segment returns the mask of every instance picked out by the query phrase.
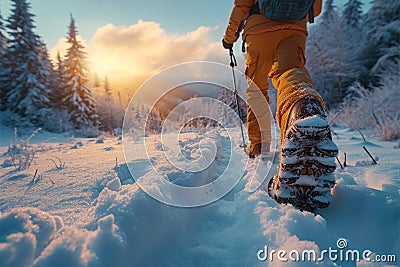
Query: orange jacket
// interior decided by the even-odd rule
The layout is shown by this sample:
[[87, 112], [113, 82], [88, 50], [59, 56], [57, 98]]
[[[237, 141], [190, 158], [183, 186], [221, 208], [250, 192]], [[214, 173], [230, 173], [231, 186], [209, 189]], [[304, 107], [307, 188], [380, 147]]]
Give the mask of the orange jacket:
[[[307, 19], [299, 20], [273, 21], [260, 14], [254, 14], [249, 17], [246, 21], [244, 28], [243, 39], [245, 39], [248, 34], [255, 34], [269, 31], [273, 31], [283, 29], [288, 29], [299, 30], [307, 32], [306, 22], [308, 21], [308, 16], [305, 18]], [[250, 10], [252, 6], [258, 2], [258, 0], [235, 0], [234, 5], [225, 34], [224, 39], [227, 43], [232, 43], [236, 42], [238, 38], [236, 34], [240, 24], [246, 17]], [[322, 6], [322, 0], [315, 0], [314, 5], [314, 17], [318, 16], [321, 12]]]

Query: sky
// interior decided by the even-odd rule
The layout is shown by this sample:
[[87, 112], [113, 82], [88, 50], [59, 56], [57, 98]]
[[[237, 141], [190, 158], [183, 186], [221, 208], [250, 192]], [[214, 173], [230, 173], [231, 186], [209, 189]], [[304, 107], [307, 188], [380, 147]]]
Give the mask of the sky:
[[[30, 0], [32, 13], [36, 15], [35, 20], [36, 30], [46, 43], [53, 60], [59, 50], [62, 57], [66, 48], [65, 39], [70, 18], [70, 13], [74, 17], [81, 40], [85, 47], [88, 58], [88, 65], [92, 75], [97, 74], [100, 80], [107, 76], [113, 88], [126, 90], [135, 89], [144, 81], [152, 75], [169, 66], [190, 61], [204, 60], [228, 63], [229, 59], [226, 52], [221, 46], [221, 41], [233, 4], [233, 0], [203, 0], [199, 1], [175, 0], [155, 0], [149, 1], [121, 0]], [[10, 0], [0, 0], [0, 11], [4, 19], [9, 16]], [[336, 0], [336, 5], [340, 6], [347, 0]], [[236, 50], [239, 51], [240, 44], [236, 44]]]

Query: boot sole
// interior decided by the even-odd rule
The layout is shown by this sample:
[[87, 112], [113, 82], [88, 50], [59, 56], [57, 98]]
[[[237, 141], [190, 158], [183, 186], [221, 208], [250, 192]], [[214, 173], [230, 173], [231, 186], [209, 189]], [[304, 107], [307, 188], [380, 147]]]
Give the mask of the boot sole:
[[[280, 204], [290, 204], [302, 211], [307, 211], [315, 213], [316, 210], [321, 209], [327, 208], [329, 205], [331, 200], [330, 193], [330, 188], [319, 187], [317, 186], [295, 185], [283, 185], [290, 188], [291, 196], [289, 197], [280, 197], [274, 194], [274, 191], [279, 190], [280, 184], [274, 181], [280, 177], [275, 176], [270, 179], [268, 186], [268, 193], [274, 200]], [[329, 193], [325, 192], [321, 192], [321, 190], [329, 190]], [[329, 198], [326, 196], [329, 195]]]
[[269, 195], [279, 203], [286, 204], [291, 204], [301, 210], [313, 211], [319, 209], [328, 207], [331, 201], [331, 189], [335, 184], [335, 179], [333, 173], [336, 169], [335, 158], [338, 153], [338, 149], [332, 140], [329, 126], [326, 120], [320, 116], [316, 115], [294, 122], [287, 133], [285, 138], [282, 143], [281, 152], [281, 160], [278, 170], [278, 174], [270, 180], [268, 187]]

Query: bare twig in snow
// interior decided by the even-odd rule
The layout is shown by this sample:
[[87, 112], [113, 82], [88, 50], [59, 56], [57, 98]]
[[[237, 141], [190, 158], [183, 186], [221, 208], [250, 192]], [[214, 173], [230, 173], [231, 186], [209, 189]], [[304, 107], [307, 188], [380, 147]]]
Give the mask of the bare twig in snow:
[[344, 121], [349, 127], [359, 132], [365, 143], [366, 142], [367, 142], [365, 137], [363, 133], [362, 133], [360, 129], [359, 129], [351, 123], [347, 121]]
[[374, 163], [375, 164], [377, 164], [376, 160], [374, 158], [370, 153], [364, 145], [363, 148], [367, 153], [370, 157]]
[[48, 178], [52, 185], [56, 184], [55, 183], [49, 176]]
[[58, 165], [57, 162], [55, 160], [50, 158], [51, 159], [47, 159], [53, 162], [56, 168], [57, 169], [59, 170], [64, 168], [65, 166], [65, 162], [64, 162], [59, 158], [60, 157], [54, 156], [58, 161]]
[[338, 157], [336, 157], [336, 159], [338, 162], [341, 168], [341, 169], [345, 169], [344, 168]]
[[[31, 184], [33, 184], [37, 181], [36, 178], [38, 171], [38, 169], [36, 169], [36, 170], [33, 177], [31, 181]], [[38, 176], [38, 180], [39, 178], [41, 176]]]

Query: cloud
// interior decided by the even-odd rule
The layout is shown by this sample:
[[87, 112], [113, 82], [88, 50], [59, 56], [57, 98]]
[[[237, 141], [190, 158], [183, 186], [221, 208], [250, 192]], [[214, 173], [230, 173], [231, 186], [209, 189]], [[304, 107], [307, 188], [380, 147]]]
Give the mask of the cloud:
[[[220, 62], [226, 62], [226, 51], [223, 50], [219, 42], [212, 42], [210, 36], [213, 30], [208, 27], [201, 26], [195, 30], [184, 35], [172, 34], [167, 33], [158, 23], [139, 20], [136, 24], [128, 26], [116, 26], [112, 24], [108, 24], [98, 28], [88, 45], [86, 45], [86, 50], [88, 54], [88, 64], [91, 72], [96, 73], [101, 77], [107, 76], [114, 87], [127, 88], [136, 88], [146, 79], [165, 68], [173, 65], [190, 61], [204, 60]], [[60, 40], [58, 44], [51, 50], [52, 56], [56, 50], [65, 51], [66, 45]]]

